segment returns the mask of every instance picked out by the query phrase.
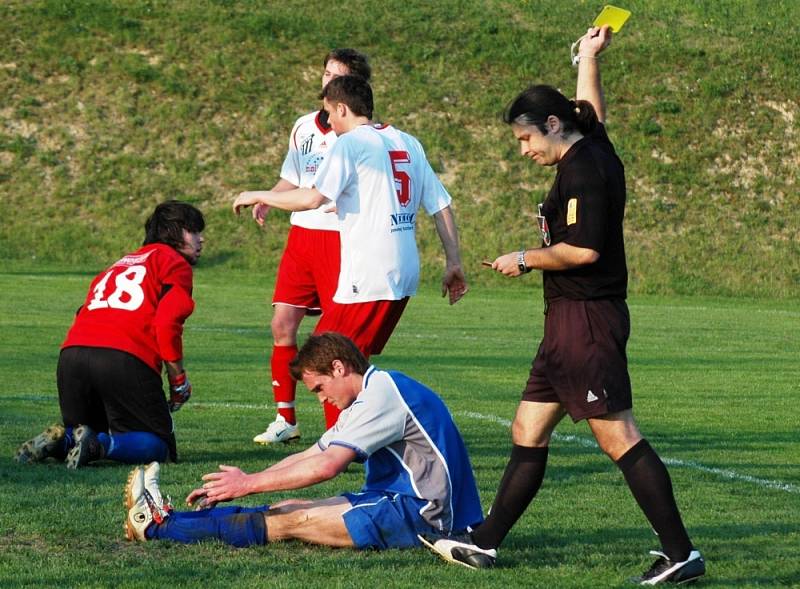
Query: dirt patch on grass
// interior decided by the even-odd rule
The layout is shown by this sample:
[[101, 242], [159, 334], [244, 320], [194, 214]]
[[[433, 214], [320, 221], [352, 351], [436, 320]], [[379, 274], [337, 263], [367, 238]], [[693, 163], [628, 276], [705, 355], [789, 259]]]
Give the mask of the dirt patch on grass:
[[789, 100], [781, 103], [774, 101], [766, 101], [764, 105], [780, 113], [783, 119], [788, 124], [787, 134], [791, 134], [795, 131], [793, 127], [795, 120], [795, 114], [797, 110], [797, 105]]
[[[762, 179], [774, 182], [776, 178], [781, 178], [786, 185], [793, 186], [797, 179], [797, 171], [800, 166], [800, 148], [795, 127], [797, 117], [798, 105], [791, 101], [764, 101], [763, 106], [779, 113], [785, 125], [783, 137], [776, 134], [768, 135], [760, 142], [753, 141], [754, 132], [743, 125], [731, 124], [719, 124], [712, 134], [725, 145], [706, 172], [713, 177], [729, 175], [732, 179], [731, 186], [738, 189], [751, 189], [758, 185]], [[773, 205], [783, 200], [783, 194], [777, 189], [770, 200]]]

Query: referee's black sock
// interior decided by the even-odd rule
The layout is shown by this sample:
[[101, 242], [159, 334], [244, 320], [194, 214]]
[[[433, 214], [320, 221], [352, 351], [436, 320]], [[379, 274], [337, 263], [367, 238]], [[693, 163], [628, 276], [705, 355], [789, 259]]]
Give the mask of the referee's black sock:
[[637, 502], [659, 537], [664, 552], [671, 561], [685, 561], [693, 548], [683, 523], [675, 501], [670, 476], [662, 461], [646, 440], [642, 439], [615, 462], [622, 472]]
[[497, 548], [515, 523], [524, 512], [537, 493], [541, 485], [545, 471], [549, 447], [540, 447], [534, 448], [514, 445], [491, 510], [485, 521], [471, 535], [474, 543], [484, 549]]

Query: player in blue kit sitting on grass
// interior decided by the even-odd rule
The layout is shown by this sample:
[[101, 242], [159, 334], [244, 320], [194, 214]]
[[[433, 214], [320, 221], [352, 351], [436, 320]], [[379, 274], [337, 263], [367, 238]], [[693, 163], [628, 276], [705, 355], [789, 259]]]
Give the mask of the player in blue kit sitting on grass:
[[[248, 474], [236, 467], [221, 465], [219, 471], [204, 475], [204, 485], [187, 495], [187, 504], [206, 507], [196, 512], [177, 512], [164, 502], [158, 487], [158, 463], [132, 471], [125, 491], [128, 510], [126, 533], [130, 540], [166, 539], [191, 544], [211, 537], [239, 547], [290, 539], [328, 546], [383, 549], [419, 546], [418, 534], [463, 531], [482, 522], [480, 500], [464, 442], [444, 402], [430, 389], [399, 372], [379, 370], [370, 365], [352, 341], [342, 335], [330, 332], [311, 336], [290, 365], [293, 377], [302, 381], [322, 401], [327, 401], [343, 410], [334, 426], [308, 449], [289, 456], [264, 471]], [[334, 478], [353, 462], [365, 462], [365, 483], [360, 491], [319, 500], [286, 500], [273, 505], [250, 508], [236, 507], [214, 507], [217, 503], [253, 494], [303, 488]]]

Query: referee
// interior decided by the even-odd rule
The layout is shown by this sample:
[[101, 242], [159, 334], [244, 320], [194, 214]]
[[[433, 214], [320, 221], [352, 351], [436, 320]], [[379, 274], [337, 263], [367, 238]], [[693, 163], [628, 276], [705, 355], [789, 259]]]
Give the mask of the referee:
[[576, 102], [569, 100], [551, 86], [530, 86], [509, 105], [504, 117], [519, 142], [522, 154], [540, 165], [557, 167], [555, 182], [539, 209], [538, 220], [543, 242], [542, 248], [504, 254], [492, 262], [492, 269], [514, 278], [535, 269], [543, 271], [546, 316], [543, 337], [512, 426], [513, 449], [488, 518], [470, 536], [425, 538], [425, 543], [447, 560], [475, 568], [494, 565], [496, 549], [538, 492], [544, 475], [552, 431], [567, 413], [575, 422], [586, 419], [601, 449], [618, 465], [637, 502], [661, 540], [662, 550], [649, 570], [634, 580], [643, 585], [690, 581], [705, 574], [704, 560], [689, 539], [674, 499], [670, 477], [660, 458], [639, 432], [632, 413], [631, 385], [627, 368], [626, 345], [631, 327], [626, 303], [627, 275], [622, 227], [626, 196], [624, 169], [604, 129], [605, 108], [596, 56], [610, 43], [610, 32], [605, 28], [591, 28], [581, 44]]

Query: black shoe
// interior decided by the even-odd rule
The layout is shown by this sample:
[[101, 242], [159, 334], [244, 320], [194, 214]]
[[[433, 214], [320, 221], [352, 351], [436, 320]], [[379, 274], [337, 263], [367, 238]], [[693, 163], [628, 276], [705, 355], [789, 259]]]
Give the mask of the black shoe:
[[21, 445], [16, 452], [15, 457], [16, 461], [22, 463], [33, 463], [42, 461], [49, 457], [64, 459], [64, 452], [62, 448], [62, 444], [65, 436], [65, 429], [63, 425], [59, 424], [53, 424], [44, 431], [35, 437]]
[[105, 450], [99, 441], [96, 434], [89, 426], [83, 425], [79, 425], [74, 430], [73, 435], [74, 445], [67, 455], [66, 460], [66, 467], [70, 469], [75, 469], [84, 466], [90, 462], [104, 458], [105, 454]]
[[657, 551], [650, 551], [650, 553], [659, 557], [647, 571], [640, 577], [631, 580], [640, 585], [655, 585], [665, 583], [683, 584], [693, 582], [705, 574], [705, 563], [700, 551], [692, 550], [687, 560], [679, 562], [669, 560], [665, 554]]
[[474, 544], [470, 535], [467, 533], [459, 535], [442, 536], [432, 535], [418, 535], [419, 540], [427, 547], [446, 561], [464, 566], [473, 569], [493, 567], [496, 561], [497, 553], [495, 549], [483, 549]]

